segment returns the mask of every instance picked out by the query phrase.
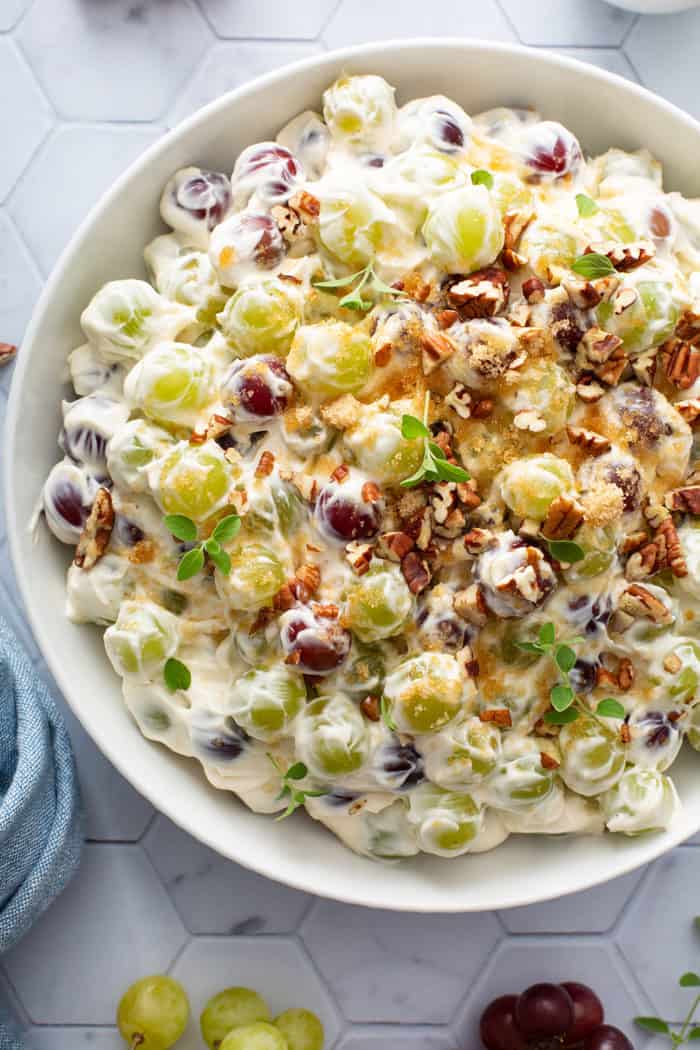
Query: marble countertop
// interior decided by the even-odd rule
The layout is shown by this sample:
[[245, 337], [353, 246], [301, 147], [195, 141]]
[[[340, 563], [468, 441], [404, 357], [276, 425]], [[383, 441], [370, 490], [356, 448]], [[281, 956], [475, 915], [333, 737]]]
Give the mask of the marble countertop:
[[[487, 999], [540, 979], [588, 981], [604, 995], [610, 1019], [632, 1033], [631, 1016], [654, 1011], [680, 1020], [690, 994], [677, 986], [678, 973], [700, 967], [700, 935], [692, 926], [700, 868], [700, 840], [685, 845], [648, 868], [592, 891], [540, 906], [492, 914], [432, 917], [373, 912], [308, 897], [258, 877], [216, 856], [159, 815], [111, 768], [67, 709], [89, 818], [83, 867], [73, 884], [17, 948], [0, 960], [0, 982], [37, 1050], [112, 1050], [122, 1044], [113, 1025], [115, 1002], [135, 976], [167, 970], [185, 982], [196, 1010], [211, 993], [228, 984], [249, 984], [268, 994], [274, 1009], [306, 1004], [323, 1015], [331, 1050], [451, 1050], [477, 1047], [474, 1022]], [[371, 0], [90, 0], [0, 0], [0, 340], [20, 343], [34, 301], [58, 254], [83, 215], [121, 170], [168, 127], [222, 92], [283, 63], [330, 48], [380, 38], [448, 33], [525, 43], [571, 54], [645, 84], [700, 117], [697, 66], [700, 50], [700, 12], [660, 18], [636, 17], [595, 0], [402, 0], [401, 5]], [[21, 613], [0, 514], [0, 602], [42, 673], [47, 673]], [[0, 418], [4, 413], [11, 369], [0, 370]], [[637, 1049], [668, 1045], [633, 1034]], [[183, 1050], [199, 1047], [194, 1028], [182, 1043]]]

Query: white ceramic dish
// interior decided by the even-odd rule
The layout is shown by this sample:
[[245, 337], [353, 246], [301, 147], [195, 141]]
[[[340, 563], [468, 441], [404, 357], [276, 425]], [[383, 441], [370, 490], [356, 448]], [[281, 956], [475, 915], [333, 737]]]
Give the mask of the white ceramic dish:
[[645, 14], [669, 14], [683, 11], [700, 6], [700, 0], [607, 0], [613, 5], [627, 10]]
[[322, 89], [342, 71], [379, 73], [397, 86], [399, 101], [442, 91], [472, 112], [503, 103], [531, 104], [573, 129], [590, 152], [616, 145], [630, 150], [645, 145], [664, 161], [668, 185], [694, 197], [700, 194], [695, 161], [700, 149], [700, 125], [679, 110], [625, 80], [566, 58], [503, 45], [466, 41], [421, 40], [370, 45], [315, 57], [262, 78], [213, 102], [148, 150], [117, 182], [86, 219], [64, 253], [42, 295], [19, 356], [10, 399], [4, 448], [7, 463], [5, 493], [11, 551], [33, 629], [46, 659], [70, 705], [101, 749], [131, 783], [174, 821], [217, 851], [270, 877], [314, 893], [364, 905], [411, 911], [473, 911], [508, 907], [559, 896], [608, 880], [651, 860], [700, 829], [700, 756], [690, 752], [674, 766], [674, 777], [685, 805], [683, 814], [669, 833], [637, 839], [514, 837], [495, 852], [447, 861], [426, 856], [394, 866], [377, 864], [353, 854], [319, 826], [300, 816], [281, 824], [257, 815], [207, 784], [197, 763], [179, 758], [143, 738], [123, 706], [118, 680], [109, 667], [98, 629], [71, 625], [64, 617], [66, 551], [42, 528], [34, 545], [27, 527], [42, 483], [58, 454], [56, 440], [66, 355], [80, 340], [78, 321], [81, 309], [100, 285], [110, 278], [142, 274], [141, 248], [159, 230], [158, 201], [163, 183], [175, 169], [194, 163], [229, 171], [240, 147], [274, 135], [279, 126], [305, 107], [317, 107]]

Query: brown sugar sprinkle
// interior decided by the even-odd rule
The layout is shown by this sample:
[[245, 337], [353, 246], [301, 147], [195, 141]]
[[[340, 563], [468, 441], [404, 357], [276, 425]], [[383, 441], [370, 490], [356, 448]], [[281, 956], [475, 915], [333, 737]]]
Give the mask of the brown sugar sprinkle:
[[559, 768], [560, 764], [555, 758], [546, 752], [542, 751], [540, 753], [540, 761], [543, 768], [550, 770]]
[[270, 475], [274, 467], [275, 458], [272, 452], [268, 450], [264, 450], [261, 454], [255, 472], [255, 477], [265, 477]]
[[318, 617], [329, 619], [336, 619], [339, 617], [340, 611], [339, 607], [333, 603], [327, 602], [329, 603], [314, 603], [314, 611]]
[[498, 708], [496, 709], [490, 709], [479, 711], [479, 719], [485, 723], [493, 723], [498, 726], [503, 727], [512, 727], [512, 718], [510, 710], [506, 708]]
[[335, 468], [331, 474], [331, 479], [339, 483], [341, 483], [346, 480], [350, 472], [348, 467], [344, 464], [341, 464]]
[[156, 546], [152, 541], [144, 539], [136, 543], [130, 550], [127, 557], [132, 564], [145, 564], [153, 561], [156, 555]]
[[394, 283], [392, 287], [398, 290], [403, 291], [411, 298], [418, 302], [425, 302], [429, 297], [431, 290], [431, 285], [424, 280], [421, 275], [414, 271], [406, 275], [400, 280]]
[[360, 705], [360, 709], [366, 718], [373, 722], [379, 722], [381, 717], [380, 710], [380, 703], [378, 697], [370, 695], [361, 701]]

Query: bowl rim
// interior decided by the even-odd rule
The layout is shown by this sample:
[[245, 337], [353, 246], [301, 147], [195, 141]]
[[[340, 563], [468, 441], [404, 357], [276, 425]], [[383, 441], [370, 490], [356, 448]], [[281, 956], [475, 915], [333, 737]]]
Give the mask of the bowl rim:
[[[32, 345], [43, 314], [72, 263], [82, 238], [127, 183], [189, 130], [207, 123], [211, 116], [266, 87], [311, 70], [381, 55], [387, 52], [411, 54], [424, 48], [441, 48], [447, 51], [475, 50], [492, 55], [496, 61], [524, 53], [549, 67], [558, 67], [608, 84], [629, 97], [635, 96], [700, 135], [700, 122], [679, 107], [642, 86], [615, 73], [567, 55], [519, 44], [462, 37], [423, 36], [369, 42], [312, 55], [256, 77], [217, 97], [167, 131], [132, 162], [91, 207], [60, 254], [39, 297], [21, 343]], [[420, 913], [480, 912], [492, 906], [461, 902], [458, 909], [434, 898], [425, 903], [394, 900], [388, 892], [378, 898], [375, 887], [342, 892], [326, 888], [314, 865], [281, 874], [270, 864], [260, 862], [248, 851], [221, 845], [207, 829], [197, 826], [158, 789], [157, 784], [133, 774], [118, 747], [105, 738], [98, 743], [82, 721], [80, 704], [72, 697], [77, 691], [50, 638], [46, 618], [32, 602], [27, 570], [20, 556], [20, 536], [23, 524], [16, 519], [13, 509], [14, 474], [9, 465], [15, 461], [15, 450], [19, 436], [21, 403], [29, 366], [29, 354], [18, 354], [9, 394], [4, 429], [5, 466], [2, 493], [6, 510], [8, 547], [27, 619], [43, 657], [68, 704], [92, 740], [123, 777], [160, 812], [193, 837], [221, 855], [250, 870], [305, 893], [365, 907]], [[575, 870], [566, 889], [555, 897], [580, 892], [627, 874], [659, 857], [700, 830], [700, 805], [695, 822], [650, 839], [642, 856], [620, 850], [616, 861], [600, 873], [577, 878]], [[552, 894], [533, 891], [512, 898], [496, 907], [502, 910], [553, 899]]]

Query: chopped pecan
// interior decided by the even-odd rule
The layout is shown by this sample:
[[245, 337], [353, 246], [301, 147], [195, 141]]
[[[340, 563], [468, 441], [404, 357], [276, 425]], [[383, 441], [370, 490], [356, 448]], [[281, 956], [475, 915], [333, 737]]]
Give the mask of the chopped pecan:
[[671, 674], [677, 674], [682, 668], [682, 662], [676, 653], [670, 653], [663, 659], [663, 666], [665, 670]]
[[636, 289], [628, 287], [624, 287], [619, 290], [614, 297], [613, 301], [614, 311], [614, 315], [620, 315], [636, 303], [638, 297], [638, 293]]
[[319, 199], [305, 190], [301, 190], [290, 197], [288, 203], [290, 207], [313, 219], [319, 218], [321, 207]]
[[479, 420], [488, 418], [492, 415], [494, 407], [494, 401], [489, 398], [483, 398], [474, 403], [471, 412], [471, 418]]
[[152, 540], [143, 539], [136, 543], [129, 551], [127, 556], [129, 561], [133, 564], [144, 564], [152, 562], [155, 558], [157, 553], [157, 549], [155, 544]]
[[380, 703], [378, 696], [369, 695], [360, 702], [360, 710], [369, 721], [375, 722], [379, 722], [381, 718]]
[[479, 719], [485, 723], [492, 723], [500, 727], [508, 728], [512, 726], [512, 718], [510, 710], [506, 708], [493, 708], [483, 710], [479, 712]]
[[383, 368], [389, 364], [393, 355], [393, 349], [392, 344], [387, 342], [381, 346], [375, 351], [374, 358], [374, 363], [376, 367]]
[[451, 285], [447, 293], [448, 300], [459, 308], [460, 315], [463, 319], [484, 318], [493, 317], [507, 306], [510, 293], [510, 288], [506, 272], [496, 267], [489, 267], [475, 272]]
[[581, 376], [576, 385], [576, 394], [584, 403], [589, 404], [599, 401], [604, 396], [605, 390], [592, 375]]
[[344, 431], [353, 427], [361, 420], [363, 406], [352, 394], [345, 394], [336, 399], [321, 406], [320, 413], [322, 420], [330, 426], [337, 430]]
[[431, 285], [423, 279], [421, 275], [414, 270], [396, 282], [391, 286], [397, 289], [405, 292], [407, 296], [418, 302], [425, 302], [429, 297], [431, 293]]
[[316, 602], [313, 605], [313, 612], [319, 617], [327, 619], [338, 619], [340, 612], [339, 608], [335, 603], [327, 602], [322, 603]]
[[559, 768], [560, 762], [553, 756], [544, 751], [540, 751], [540, 760], [542, 767], [549, 770], [553, 770]]
[[207, 439], [207, 426], [203, 424], [198, 424], [193, 431], [192, 431], [188, 440], [190, 445], [200, 445], [205, 443]]
[[263, 450], [255, 470], [255, 477], [262, 477], [269, 476], [272, 472], [274, 468], [275, 460], [274, 454], [268, 450]]
[[687, 309], [682, 315], [676, 327], [675, 333], [680, 339], [693, 345], [700, 345], [700, 314], [691, 309]]
[[495, 535], [491, 530], [482, 528], [473, 528], [463, 536], [464, 547], [469, 554], [477, 555], [491, 546], [497, 541]]
[[525, 280], [522, 285], [522, 293], [529, 304], [534, 305], [543, 302], [545, 297], [545, 284], [537, 277], [533, 276]]
[[630, 659], [626, 657], [619, 659], [618, 668], [618, 686], [621, 691], [628, 691], [634, 683], [634, 669]]
[[373, 548], [371, 544], [358, 541], [352, 541], [346, 545], [346, 559], [356, 574], [360, 576], [365, 574], [369, 570], [373, 552]]
[[103, 556], [109, 543], [115, 518], [111, 495], [108, 489], [100, 487], [97, 492], [89, 515], [79, 538], [74, 557], [74, 564], [85, 571], [90, 570]]
[[680, 389], [687, 389], [693, 385], [700, 376], [700, 347], [691, 344], [683, 341], [674, 336], [662, 345], [661, 352], [664, 360], [666, 377], [671, 383]]
[[626, 589], [619, 598], [618, 608], [635, 619], [642, 618], [647, 618], [658, 624], [670, 624], [673, 620], [673, 616], [660, 599], [651, 593], [647, 588], [635, 583]]
[[456, 309], [447, 308], [438, 311], [434, 314], [439, 327], [442, 329], [450, 328], [455, 322], [459, 320], [459, 314]]
[[457, 492], [460, 503], [470, 511], [474, 510], [481, 505], [482, 500], [478, 492], [477, 482], [474, 478], [464, 482], [457, 483]]
[[604, 383], [609, 386], [613, 386], [618, 383], [627, 366], [628, 362], [624, 348], [621, 344], [612, 353], [606, 362], [597, 366], [593, 370], [594, 375]]
[[572, 497], [561, 495], [551, 503], [545, 520], [542, 527], [542, 534], [549, 539], [567, 539], [572, 537], [584, 520], [584, 513], [580, 503]]
[[532, 208], [524, 208], [520, 209], [512, 209], [506, 212], [503, 219], [504, 227], [504, 252], [514, 253], [516, 257], [523, 260], [517, 265], [526, 265], [528, 258], [515, 251], [523, 234], [535, 217], [536, 213]]
[[666, 507], [650, 498], [645, 498], [643, 505], [643, 514], [646, 521], [654, 530], [658, 529], [663, 521], [669, 517], [669, 511]]
[[479, 663], [475, 656], [474, 651], [471, 645], [467, 644], [456, 653], [456, 659], [469, 678], [477, 679], [479, 672]]
[[640, 240], [640, 241], [624, 244], [616, 242], [605, 242], [598, 244], [593, 244], [587, 247], [585, 254], [593, 252], [607, 256], [618, 272], [627, 272], [645, 264], [653, 258], [656, 253], [656, 247], [652, 241]]
[[488, 617], [488, 608], [479, 584], [474, 583], [467, 588], [455, 593], [453, 601], [454, 610], [463, 620], [476, 626], [482, 626], [486, 624]]
[[626, 657], [618, 658], [610, 653], [605, 653], [600, 655], [602, 660], [596, 668], [596, 687], [611, 688], [624, 692], [630, 689], [634, 681], [634, 669], [630, 660]]
[[430, 500], [433, 511], [434, 520], [436, 524], [440, 525], [444, 524], [449, 514], [457, 504], [458, 500], [457, 488], [455, 482], [437, 482], [433, 485]]
[[506, 270], [513, 272], [527, 265], [529, 260], [527, 256], [513, 249], [504, 247], [501, 257], [502, 263]]
[[700, 424], [700, 398], [691, 398], [693, 399], [682, 400], [675, 403], [674, 406], [687, 424], [694, 428]]
[[446, 336], [438, 332], [429, 332], [425, 329], [421, 334], [422, 360], [422, 367], [425, 375], [429, 375], [444, 363], [456, 350], [454, 343]]
[[659, 566], [668, 566], [675, 577], [680, 578], [688, 576], [688, 570], [676, 528], [671, 516], [662, 521], [657, 530], [654, 540], [658, 550]]
[[340, 484], [344, 482], [348, 477], [350, 472], [347, 464], [341, 463], [332, 472], [330, 476], [332, 480]]
[[658, 355], [658, 348], [654, 348], [641, 354], [632, 361], [632, 369], [636, 378], [642, 385], [652, 387], [656, 374]]
[[301, 565], [296, 571], [293, 584], [293, 589], [298, 600], [302, 602], [308, 602], [309, 598], [316, 592], [320, 584], [321, 578], [321, 572], [317, 565], [307, 563]]
[[621, 725], [620, 730], [620, 739], [623, 744], [628, 744], [631, 742], [632, 738], [631, 730], [628, 724], [626, 722]]
[[407, 533], [395, 530], [383, 533], [378, 537], [376, 553], [381, 557], [394, 561], [400, 562], [403, 558], [414, 546], [414, 541]]
[[426, 564], [415, 551], [411, 551], [401, 560], [401, 570], [408, 587], [412, 594], [417, 595], [427, 588], [431, 579], [431, 575]]
[[287, 611], [294, 607], [296, 600], [295, 589], [292, 584], [292, 581], [287, 581], [273, 597], [273, 609], [278, 612], [282, 612]]
[[0, 342], [0, 367], [8, 365], [12, 361], [13, 361], [17, 354], [17, 346], [9, 343]]
[[206, 440], [215, 440], [230, 431], [234, 421], [228, 417], [218, 414], [213, 414], [209, 419], [205, 436]]
[[465, 419], [470, 418], [472, 413], [471, 406], [472, 397], [466, 387], [462, 383], [457, 383], [445, 398], [445, 404], [452, 408], [460, 418]]
[[432, 540], [433, 522], [432, 509], [426, 506], [409, 518], [405, 519], [403, 523], [405, 532], [413, 539], [418, 549], [424, 551], [428, 549]]
[[666, 495], [665, 500], [666, 507], [673, 511], [677, 511], [696, 515], [700, 515], [700, 485], [694, 485], [674, 490]]
[[534, 433], [539, 433], [546, 429], [546, 420], [534, 409], [524, 409], [515, 414], [513, 421], [514, 425], [517, 429]]
[[361, 491], [361, 497], [363, 502], [370, 503], [378, 502], [382, 497], [381, 491], [378, 485], [373, 481], [366, 481], [363, 485]]
[[568, 424], [566, 431], [569, 441], [574, 445], [580, 446], [582, 448], [593, 456], [598, 456], [608, 452], [611, 448], [611, 442], [604, 436], [582, 427], [575, 427]]
[[617, 336], [597, 327], [594, 327], [585, 332], [579, 344], [587, 360], [596, 365], [602, 364], [608, 361], [614, 353], [622, 344], [622, 340]]
[[602, 295], [591, 281], [570, 274], [563, 278], [561, 284], [568, 296], [573, 306], [582, 310], [593, 309], [601, 303]]
[[627, 561], [625, 568], [625, 579], [632, 581], [641, 580], [654, 574], [659, 569], [659, 550], [655, 542], [647, 542], [639, 549], [633, 552]]
[[526, 303], [519, 303], [511, 307], [508, 313], [507, 319], [510, 325], [516, 327], [529, 327], [531, 319], [531, 307]]
[[648, 539], [648, 535], [643, 529], [629, 534], [625, 537], [620, 547], [620, 555], [627, 555], [640, 550], [646, 543]]

